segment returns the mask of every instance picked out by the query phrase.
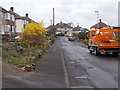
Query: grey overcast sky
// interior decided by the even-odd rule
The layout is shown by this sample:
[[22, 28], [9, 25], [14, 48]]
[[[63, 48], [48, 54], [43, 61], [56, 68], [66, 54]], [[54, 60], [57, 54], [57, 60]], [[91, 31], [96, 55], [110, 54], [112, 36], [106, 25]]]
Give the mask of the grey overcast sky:
[[80, 26], [86, 28], [88, 28], [97, 23], [97, 14], [95, 12], [96, 10], [99, 11], [99, 16], [102, 20], [105, 23], [112, 26], [117, 26], [118, 24], [118, 1], [120, 0], [0, 0], [0, 6], [1, 6], [7, 10], [12, 6], [14, 7], [14, 11], [24, 17], [25, 13], [29, 13], [29, 17], [37, 22], [40, 22], [42, 19], [44, 22], [46, 27], [50, 25], [52, 17], [52, 9], [54, 6], [55, 10], [55, 23], [59, 23], [61, 21], [68, 23], [72, 22], [75, 26], [76, 26], [78, 22]]

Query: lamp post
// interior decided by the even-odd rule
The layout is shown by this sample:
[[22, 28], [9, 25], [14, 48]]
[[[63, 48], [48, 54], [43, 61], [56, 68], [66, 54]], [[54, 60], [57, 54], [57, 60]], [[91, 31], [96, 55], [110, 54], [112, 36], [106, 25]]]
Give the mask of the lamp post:
[[95, 11], [96, 14], [97, 12], [97, 22], [99, 22], [99, 11]]

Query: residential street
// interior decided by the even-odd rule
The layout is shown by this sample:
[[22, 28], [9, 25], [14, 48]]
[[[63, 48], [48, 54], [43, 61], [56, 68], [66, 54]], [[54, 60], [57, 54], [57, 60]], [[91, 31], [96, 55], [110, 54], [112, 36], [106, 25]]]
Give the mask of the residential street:
[[86, 47], [88, 46], [79, 43], [75, 41], [73, 42], [67, 41], [69, 40], [65, 37], [61, 37], [56, 40], [56, 42], [50, 48], [48, 52], [50, 53], [44, 55], [41, 60], [37, 63], [37, 67], [35, 71], [33, 72], [27, 73], [29, 72], [24, 72], [24, 73], [18, 70], [15, 69], [17, 68], [9, 68], [4, 62], [3, 65], [3, 88], [66, 88], [64, 87], [71, 88], [117, 88], [118, 86], [118, 57], [110, 56], [112, 55], [107, 56], [103, 55], [97, 56], [89, 54], [88, 50]]
[[15, 0], [1, 0], [0, 3], [0, 65], [0, 87], [2, 90], [11, 89], [45, 89], [59, 89], [72, 90], [76, 89], [83, 90], [120, 90], [120, 80], [119, 76], [120, 68], [119, 70], [120, 54], [120, 8], [120, 0], [110, 0], [106, 2], [105, 0], [101, 1], [101, 0], [44, 0], [19, 0], [19, 2]]

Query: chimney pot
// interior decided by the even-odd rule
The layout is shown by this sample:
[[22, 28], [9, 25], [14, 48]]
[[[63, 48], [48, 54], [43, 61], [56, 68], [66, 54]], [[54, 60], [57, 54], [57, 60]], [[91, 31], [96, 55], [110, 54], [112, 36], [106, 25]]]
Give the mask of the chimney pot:
[[26, 17], [28, 17], [28, 13], [26, 13]]
[[102, 21], [100, 18], [100, 23]]
[[14, 11], [14, 7], [10, 7], [10, 10], [13, 11]]

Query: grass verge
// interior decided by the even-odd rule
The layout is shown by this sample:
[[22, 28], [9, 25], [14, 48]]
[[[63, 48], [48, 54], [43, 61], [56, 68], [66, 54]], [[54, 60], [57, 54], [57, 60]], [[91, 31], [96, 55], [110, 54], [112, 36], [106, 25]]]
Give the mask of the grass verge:
[[19, 53], [15, 52], [16, 51], [12, 51], [8, 53], [5, 53], [4, 51], [3, 56], [4, 57], [2, 57], [4, 61], [8, 61], [6, 62], [16, 65], [21, 66], [21, 67], [26, 65], [29, 64], [29, 61], [26, 60], [24, 56]]

